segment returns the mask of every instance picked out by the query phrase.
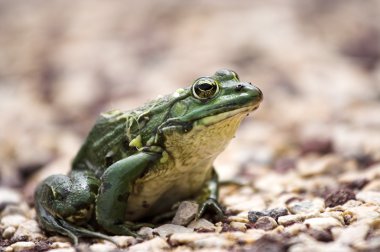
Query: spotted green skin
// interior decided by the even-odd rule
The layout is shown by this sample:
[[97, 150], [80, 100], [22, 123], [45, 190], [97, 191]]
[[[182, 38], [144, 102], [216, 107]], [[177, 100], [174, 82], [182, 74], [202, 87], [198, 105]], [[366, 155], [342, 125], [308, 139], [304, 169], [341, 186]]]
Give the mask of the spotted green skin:
[[262, 100], [262, 93], [257, 87], [245, 82], [241, 82], [235, 72], [223, 69], [218, 71], [212, 76], [201, 79], [218, 84], [218, 92], [208, 99], [202, 99], [195, 94], [192, 86], [178, 90], [174, 93], [152, 101], [137, 109], [124, 112], [117, 110], [101, 114], [73, 162], [71, 172], [67, 175], [53, 175], [41, 182], [35, 193], [35, 203], [39, 224], [48, 231], [56, 232], [70, 237], [76, 245], [79, 237], [96, 237], [111, 240], [105, 233], [119, 235], [137, 235], [132, 231], [141, 226], [133, 222], [146, 218], [153, 218], [170, 210], [174, 203], [187, 199], [196, 199], [200, 204], [198, 218], [208, 209], [219, 215], [223, 215], [223, 211], [218, 202], [218, 179], [212, 164], [215, 159], [233, 137], [240, 123], [247, 114], [257, 108]]

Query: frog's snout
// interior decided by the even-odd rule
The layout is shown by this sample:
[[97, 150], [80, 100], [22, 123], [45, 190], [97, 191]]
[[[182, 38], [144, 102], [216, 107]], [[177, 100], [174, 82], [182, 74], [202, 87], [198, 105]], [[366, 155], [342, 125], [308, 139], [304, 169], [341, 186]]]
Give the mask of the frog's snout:
[[260, 103], [263, 99], [263, 94], [261, 90], [257, 87], [250, 83], [240, 83], [235, 86], [235, 91], [238, 92], [244, 92], [249, 93], [255, 103]]

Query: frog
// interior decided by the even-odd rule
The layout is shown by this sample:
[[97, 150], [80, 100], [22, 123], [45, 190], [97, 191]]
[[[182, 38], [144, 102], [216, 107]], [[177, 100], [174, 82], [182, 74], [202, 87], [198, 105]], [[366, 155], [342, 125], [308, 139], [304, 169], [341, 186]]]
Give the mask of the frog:
[[257, 109], [263, 99], [263, 94], [259, 88], [249, 82], [241, 82], [236, 72], [226, 69], [220, 69], [212, 75], [198, 78], [187, 87], [178, 89], [174, 93], [159, 97], [135, 109], [125, 111], [117, 110], [101, 113], [72, 162], [71, 170], [67, 175], [59, 174], [49, 176], [37, 186], [34, 197], [37, 220], [41, 227], [48, 232], [53, 232], [69, 237], [74, 244], [78, 244], [78, 238], [85, 237], [106, 239], [115, 242], [110, 235], [137, 235], [136, 230], [144, 225], [140, 220], [153, 218], [170, 211], [176, 203], [186, 200], [194, 200], [199, 203], [196, 219], [209, 212], [217, 216], [224, 216], [224, 211], [219, 201], [219, 180], [213, 164], [215, 159], [226, 147], [235, 134], [244, 118], [251, 112]]

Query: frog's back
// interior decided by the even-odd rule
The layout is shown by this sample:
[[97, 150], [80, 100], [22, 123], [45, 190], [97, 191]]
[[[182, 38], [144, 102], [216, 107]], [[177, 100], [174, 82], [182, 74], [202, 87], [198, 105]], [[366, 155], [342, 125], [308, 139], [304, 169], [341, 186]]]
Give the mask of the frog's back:
[[127, 113], [115, 110], [107, 113], [102, 113], [97, 120], [94, 126], [87, 137], [87, 139], [81, 147], [72, 164], [72, 170], [89, 170], [94, 172], [99, 178], [109, 165], [121, 159], [129, 154], [130, 150], [128, 146], [128, 140], [126, 134], [127, 122]]

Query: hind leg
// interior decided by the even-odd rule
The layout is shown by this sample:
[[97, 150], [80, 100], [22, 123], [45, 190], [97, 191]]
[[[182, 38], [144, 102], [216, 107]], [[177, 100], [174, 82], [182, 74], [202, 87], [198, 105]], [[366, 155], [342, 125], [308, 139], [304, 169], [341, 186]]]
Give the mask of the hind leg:
[[35, 194], [35, 203], [37, 218], [41, 226], [46, 230], [59, 233], [70, 237], [75, 245], [78, 243], [78, 237], [96, 237], [111, 240], [109, 237], [82, 227], [89, 222], [93, 215], [95, 200], [99, 185], [99, 180], [89, 172], [73, 171], [70, 176], [60, 175], [53, 175], [44, 180], [38, 187]]

